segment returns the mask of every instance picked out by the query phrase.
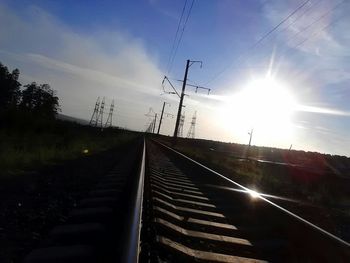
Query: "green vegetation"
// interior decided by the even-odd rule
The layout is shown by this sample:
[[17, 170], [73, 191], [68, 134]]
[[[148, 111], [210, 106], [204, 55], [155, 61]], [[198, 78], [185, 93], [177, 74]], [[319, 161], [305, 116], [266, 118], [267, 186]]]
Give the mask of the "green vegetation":
[[0, 171], [5, 174], [14, 173], [33, 169], [65, 160], [74, 159], [85, 155], [89, 155], [106, 150], [133, 139], [136, 135], [132, 133], [110, 129], [101, 130], [73, 123], [57, 120], [37, 123], [33, 122], [25, 128], [21, 129], [10, 127], [4, 129], [0, 129]]
[[[262, 192], [270, 194], [299, 200], [316, 205], [331, 207], [336, 207], [349, 202], [349, 187], [350, 178], [349, 174], [350, 166], [350, 159], [343, 156], [334, 156], [311, 152], [297, 151], [291, 151], [280, 149], [264, 147], [251, 147], [248, 152], [247, 146], [243, 145], [203, 140], [192, 140], [179, 138], [175, 148], [202, 163], [242, 184]], [[172, 139], [162, 138], [166, 143], [170, 144]], [[264, 160], [269, 162], [262, 162], [257, 160]]]
[[47, 84], [38, 85], [37, 83], [33, 82], [31, 84], [25, 85], [23, 90], [20, 89], [21, 85], [18, 80], [20, 73], [18, 69], [14, 69], [11, 73], [8, 68], [0, 63], [0, 103], [1, 107], [0, 111], [2, 115], [11, 114], [20, 112], [33, 115], [33, 116], [48, 119], [53, 119], [60, 110], [59, 105], [59, 99], [56, 95], [56, 92]]
[[99, 129], [80, 125], [75, 123], [55, 119], [57, 114], [60, 111], [58, 98], [55, 91], [51, 89], [48, 84], [39, 85], [34, 82], [25, 86], [21, 90], [21, 85], [18, 81], [20, 71], [16, 69], [11, 72], [4, 66], [0, 62], [0, 101], [1, 105], [0, 112], [0, 174], [17, 174], [29, 170], [37, 169], [42, 166], [103, 151], [135, 138], [135, 134], [130, 132], [122, 131], [110, 128], [103, 131]]
[[[342, 156], [334, 156], [317, 153], [253, 146], [249, 148], [245, 145], [204, 140], [198, 140], [179, 138], [175, 147], [179, 151], [233, 180], [258, 192], [269, 195], [269, 199], [345, 240], [350, 240], [348, 226], [350, 211], [350, 178], [349, 174], [350, 168], [350, 158]], [[163, 136], [160, 140], [172, 147], [172, 138]]]

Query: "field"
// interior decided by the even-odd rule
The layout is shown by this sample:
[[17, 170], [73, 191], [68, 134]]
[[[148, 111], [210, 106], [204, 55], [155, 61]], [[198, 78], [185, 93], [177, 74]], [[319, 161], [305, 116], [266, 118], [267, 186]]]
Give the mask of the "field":
[[[179, 138], [175, 147], [179, 151], [217, 171], [243, 185], [260, 193], [268, 194], [271, 200], [306, 218], [345, 239], [350, 240], [350, 215], [350, 177], [349, 173], [350, 159], [346, 157], [326, 155], [311, 152], [295, 151], [253, 146], [249, 148], [245, 145], [203, 140], [195, 140]], [[161, 141], [171, 146], [173, 140], [169, 137], [162, 137]]]
[[0, 129], [0, 173], [1, 177], [17, 175], [46, 166], [59, 163], [63, 161], [75, 159], [87, 155], [92, 155], [114, 147], [122, 143], [129, 141], [137, 135], [135, 133], [111, 128], [102, 130], [67, 121], [59, 120], [42, 120], [35, 118], [23, 116], [10, 119], [4, 117]]

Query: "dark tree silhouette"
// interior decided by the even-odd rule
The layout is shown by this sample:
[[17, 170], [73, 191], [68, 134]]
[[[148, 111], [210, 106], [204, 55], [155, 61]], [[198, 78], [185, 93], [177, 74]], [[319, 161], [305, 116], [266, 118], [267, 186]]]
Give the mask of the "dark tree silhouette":
[[19, 70], [17, 69], [13, 70], [12, 73], [9, 72], [7, 67], [3, 65], [0, 62], [0, 111], [4, 111], [10, 109], [15, 108], [18, 104], [20, 100], [21, 93], [20, 88], [21, 84], [18, 82], [19, 74]]
[[22, 99], [20, 104], [20, 108], [35, 115], [38, 115], [42, 117], [50, 118], [54, 118], [60, 109], [58, 100], [60, 99], [56, 96], [56, 92], [50, 88], [49, 84], [43, 84], [39, 85], [33, 81], [31, 84], [26, 85], [24, 90], [22, 92]]

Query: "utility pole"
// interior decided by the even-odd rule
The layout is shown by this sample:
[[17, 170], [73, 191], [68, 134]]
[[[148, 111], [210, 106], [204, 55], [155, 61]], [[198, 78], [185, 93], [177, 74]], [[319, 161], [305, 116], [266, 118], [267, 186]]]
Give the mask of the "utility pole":
[[160, 117], [158, 129], [157, 134], [159, 134], [162, 121], [163, 117], [164, 110], [166, 103], [167, 102], [163, 102], [163, 105], [161, 113], [161, 117]]
[[182, 87], [182, 91], [180, 96], [180, 100], [178, 110], [176, 122], [175, 126], [174, 135], [173, 135], [175, 140], [176, 140], [178, 133], [179, 122], [181, 117], [181, 113], [183, 102], [184, 95], [187, 79], [189, 66], [190, 64], [190, 60], [187, 60], [183, 84]]
[[251, 146], [251, 142], [253, 134], [254, 129], [251, 129], [251, 131], [247, 133], [250, 135], [249, 144], [248, 146], [250, 147]]
[[181, 113], [183, 105], [183, 101], [185, 93], [186, 84], [187, 80], [188, 72], [190, 66], [195, 63], [201, 63], [201, 67], [202, 66], [202, 62], [200, 61], [195, 61], [187, 60], [186, 65], [186, 67], [184, 77], [180, 99], [177, 116], [174, 133], [174, 142], [176, 142], [177, 137], [178, 133], [178, 129], [181, 116]]
[[157, 119], [157, 113], [155, 113], [154, 121], [153, 128], [152, 134], [153, 133], [155, 132], [156, 121]]

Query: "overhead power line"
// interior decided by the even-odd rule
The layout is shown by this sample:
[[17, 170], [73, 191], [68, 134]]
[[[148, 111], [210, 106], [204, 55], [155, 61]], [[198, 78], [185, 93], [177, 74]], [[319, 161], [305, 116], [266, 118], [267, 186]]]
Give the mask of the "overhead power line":
[[[340, 6], [345, 3], [345, 0], [342, 0], [336, 4], [332, 7], [328, 9], [323, 13], [301, 29], [292, 35], [286, 38], [286, 39], [283, 43], [291, 48], [295, 49], [310, 39], [314, 37], [330, 25], [328, 25], [320, 30], [315, 34], [314, 32], [310, 34], [303, 40], [299, 42], [296, 45], [292, 46], [288, 44], [293, 42], [291, 40], [295, 39], [297, 36], [309, 29], [316, 24], [332, 13], [332, 12]], [[285, 30], [295, 23], [297, 20], [299, 18], [309, 11], [310, 11], [311, 7], [321, 2], [315, 2], [317, 3], [312, 5], [304, 11], [301, 15], [286, 27], [282, 30], [277, 33], [279, 33]], [[283, 55], [285, 56], [294, 50], [289, 50], [289, 51]], [[262, 58], [269, 56], [270, 55], [267, 55]], [[242, 69], [242, 67], [239, 68]]]
[[295, 33], [292, 37], [288, 38], [286, 42], [288, 43], [290, 39], [294, 38], [303, 32], [307, 30], [320, 21], [326, 17], [332, 12], [336, 9], [341, 5], [343, 4], [345, 0], [344, 0], [340, 2], [336, 4], [336, 5], [329, 9], [316, 19], [314, 20], [302, 29]]
[[346, 15], [344, 15], [342, 16], [337, 19], [332, 21], [319, 30], [315, 31], [302, 41], [298, 43], [298, 44], [293, 47], [294, 52], [295, 50], [306, 42], [308, 41], [319, 34], [327, 28], [333, 25], [343, 18], [344, 17], [348, 16]]
[[[186, 28], [187, 23], [191, 14], [191, 13], [194, 3], [195, 0], [192, 0], [190, 7], [188, 11], [187, 16], [184, 23], [179, 37], [174, 51], [170, 59], [170, 62], [167, 70], [168, 74], [170, 73], [173, 65], [173, 63], [177, 54], [178, 49], [180, 45], [182, 38]], [[186, 1], [184, 6], [184, 10], [185, 9], [187, 2], [187, 0]], [[183, 15], [183, 13], [181, 17], [182, 19]], [[181, 22], [180, 20], [179, 23]]]
[[[291, 17], [304, 7], [310, 0], [307, 0], [305, 1], [295, 9], [287, 16], [278, 23], [278, 24], [268, 31], [253, 44], [235, 60], [236, 61], [240, 60], [243, 56], [248, 54], [248, 52], [256, 47], [269, 36], [283, 24]], [[213, 77], [208, 81], [204, 84], [206, 85], [211, 82], [215, 80], [220, 76], [227, 70], [231, 67], [234, 61], [233, 62], [229, 63], [231, 64], [225, 68], [216, 75]]]
[[286, 17], [279, 23], [264, 35], [255, 43], [252, 45], [250, 49], [254, 48], [258, 45], [271, 34], [284, 23], [292, 16], [307, 4], [311, 0], [308, 0], [306, 1], [298, 7], [291, 13]]
[[271, 42], [271, 40], [275, 40], [280, 34], [284, 32], [292, 26], [303, 17], [308, 13], [314, 8], [318, 5], [325, 0], [319, 0], [321, 1], [316, 1], [312, 3], [306, 8], [290, 23], [280, 30], [275, 33], [274, 38], [270, 38], [269, 41], [265, 41], [263, 45], [264, 46], [265, 46]]
[[[345, 3], [345, 0], [342, 0], [327, 10], [318, 17], [312, 21], [307, 25], [303, 28], [294, 34], [290, 37], [286, 39], [285, 43], [288, 47], [288, 43], [292, 42], [290, 40], [294, 39], [299, 35], [309, 29], [317, 23], [324, 19], [326, 17], [330, 14], [336, 9], [340, 7], [341, 5]], [[337, 19], [330, 22], [320, 29], [309, 33], [305, 38], [293, 46], [290, 46], [288, 51], [283, 55], [285, 56], [290, 53], [295, 51], [302, 45], [306, 42], [313, 38], [330, 26], [334, 24], [340, 20], [343, 16], [342, 16]]]
[[174, 39], [172, 45], [167, 64], [167, 71], [169, 74], [170, 61], [171, 63], [172, 58], [176, 43], [178, 36], [179, 30], [182, 23], [183, 16], [185, 11], [188, 0], [186, 0], [182, 10], [180, 18], [178, 24]]

